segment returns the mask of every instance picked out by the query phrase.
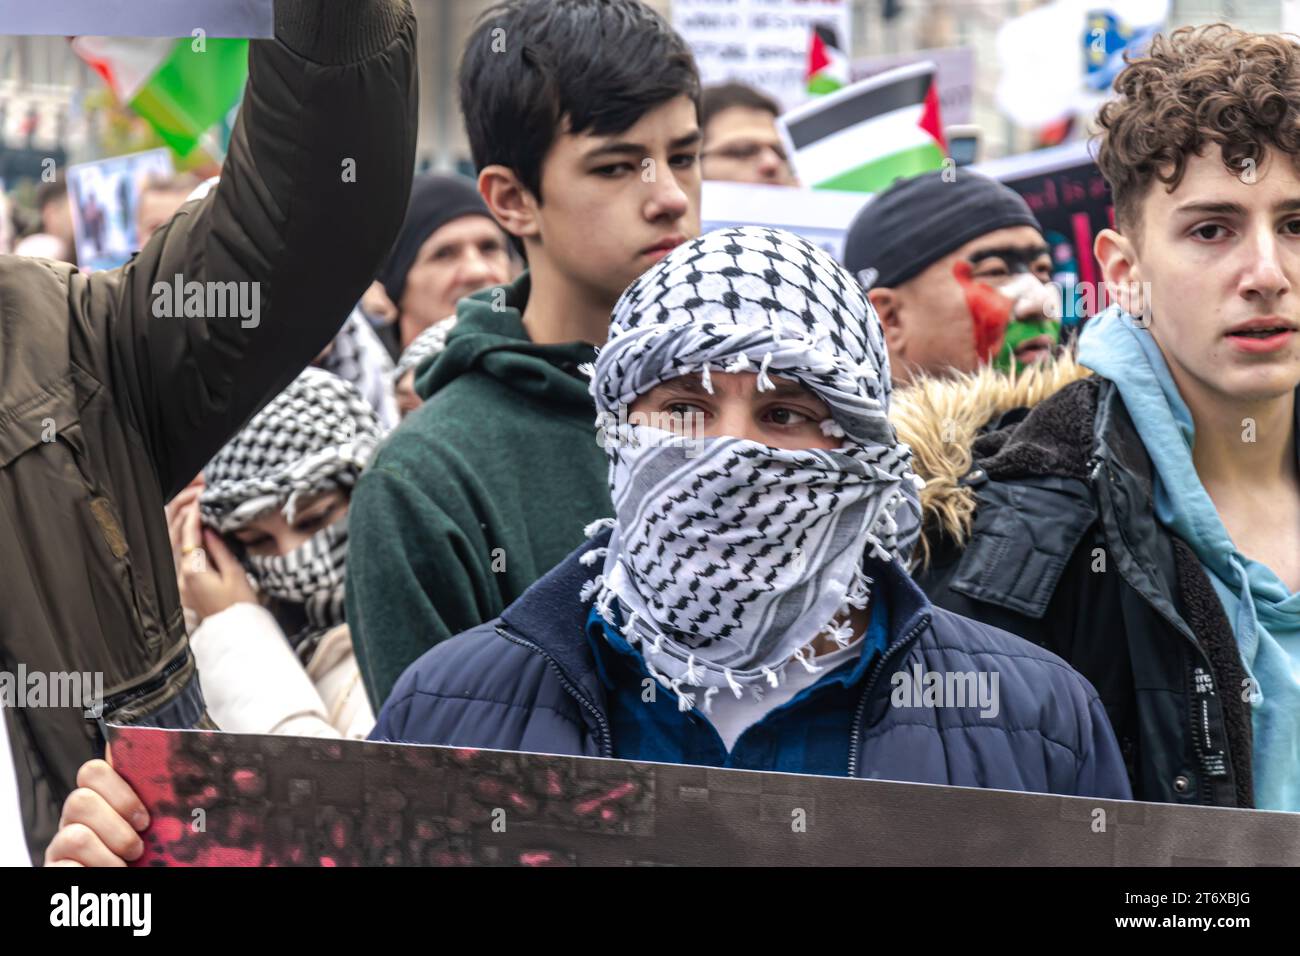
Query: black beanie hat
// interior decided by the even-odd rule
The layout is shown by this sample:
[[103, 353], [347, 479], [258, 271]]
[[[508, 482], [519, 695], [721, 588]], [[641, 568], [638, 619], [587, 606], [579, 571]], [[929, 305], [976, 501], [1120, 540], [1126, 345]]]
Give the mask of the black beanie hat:
[[404, 221], [395, 244], [378, 277], [393, 305], [399, 305], [409, 271], [423, 243], [439, 228], [455, 219], [468, 215], [480, 215], [492, 218], [473, 181], [459, 175], [426, 174], [415, 177]]
[[865, 289], [897, 286], [973, 239], [1002, 228], [1027, 225], [1041, 232], [1041, 227], [1023, 198], [1009, 187], [980, 174], [959, 168], [934, 171], [899, 181], [872, 199], [857, 215], [848, 228], [844, 249], [844, 265]]

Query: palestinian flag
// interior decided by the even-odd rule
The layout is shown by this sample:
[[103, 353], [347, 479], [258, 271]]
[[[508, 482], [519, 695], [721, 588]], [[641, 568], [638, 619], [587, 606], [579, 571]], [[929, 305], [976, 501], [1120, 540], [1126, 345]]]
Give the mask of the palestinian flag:
[[813, 188], [875, 193], [891, 184], [894, 180], [941, 168], [948, 151], [943, 136], [934, 63], [922, 62], [883, 73], [814, 100], [783, 115], [778, 121], [800, 180]]
[[849, 59], [842, 49], [835, 31], [832, 27], [822, 24], [813, 26], [810, 42], [806, 82], [808, 93], [816, 95], [832, 93], [848, 84], [850, 78]]
[[223, 119], [240, 98], [247, 78], [248, 40], [228, 38], [206, 38], [203, 52], [193, 50], [194, 39], [79, 37], [72, 41], [74, 51], [103, 77], [120, 101], [145, 118], [180, 157], [190, 154], [205, 133]]

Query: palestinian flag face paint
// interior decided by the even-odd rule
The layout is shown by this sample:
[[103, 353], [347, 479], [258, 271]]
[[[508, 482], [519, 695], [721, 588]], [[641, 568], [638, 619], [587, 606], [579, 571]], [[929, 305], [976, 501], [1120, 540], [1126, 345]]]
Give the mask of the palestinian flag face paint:
[[[1012, 371], [1015, 367], [1022, 368], [1048, 357], [1059, 343], [1061, 327], [1059, 322], [1049, 318], [1011, 321], [1007, 327], [1003, 345], [993, 361], [995, 367], [1003, 371]], [[1045, 350], [1027, 362], [1016, 355], [1016, 351], [1033, 340], [1044, 337], [1050, 340], [1050, 344]]]
[[1001, 350], [1010, 320], [1013, 301], [990, 286], [972, 278], [972, 266], [968, 261], [960, 260], [953, 265], [953, 275], [962, 288], [973, 325], [976, 353], [980, 362], [986, 365]]

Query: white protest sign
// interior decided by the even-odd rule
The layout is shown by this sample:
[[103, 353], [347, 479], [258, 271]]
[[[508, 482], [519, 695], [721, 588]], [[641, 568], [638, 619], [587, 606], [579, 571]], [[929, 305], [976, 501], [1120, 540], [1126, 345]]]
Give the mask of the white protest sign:
[[847, 50], [850, 39], [851, 15], [848, 0], [672, 0], [673, 25], [693, 50], [703, 81], [706, 85], [735, 80], [757, 87], [777, 99], [784, 109], [792, 107], [808, 99], [805, 78], [812, 27], [817, 23], [832, 27]]
[[808, 240], [841, 261], [844, 239], [847, 229], [857, 212], [872, 196], [858, 192], [843, 192], [717, 181], [705, 181], [702, 192], [702, 232], [743, 225], [756, 225], [784, 229]]
[[267, 38], [273, 36], [273, 0], [5, 0], [0, 6], [0, 34], [69, 36], [88, 35], [154, 37], [186, 37], [201, 29], [207, 37]]

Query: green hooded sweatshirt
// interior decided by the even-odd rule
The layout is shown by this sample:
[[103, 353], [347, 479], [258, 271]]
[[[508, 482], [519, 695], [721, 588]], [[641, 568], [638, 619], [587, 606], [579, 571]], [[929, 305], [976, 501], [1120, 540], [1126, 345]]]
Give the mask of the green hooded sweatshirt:
[[378, 711], [402, 671], [434, 644], [493, 618], [582, 542], [584, 525], [612, 514], [605, 453], [597, 443], [594, 405], [578, 364], [595, 360], [590, 344], [535, 345], [521, 322], [531, 283], [527, 272], [512, 285], [486, 290], [461, 301], [445, 350], [417, 369], [416, 392], [425, 400], [384, 443], [352, 492], [345, 611], [370, 700]]

